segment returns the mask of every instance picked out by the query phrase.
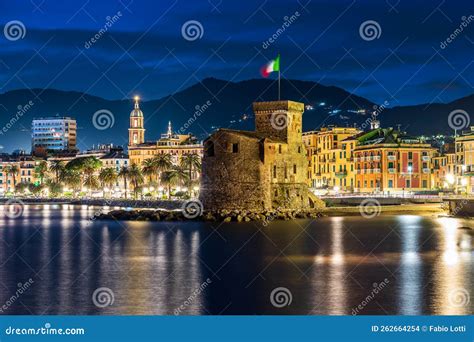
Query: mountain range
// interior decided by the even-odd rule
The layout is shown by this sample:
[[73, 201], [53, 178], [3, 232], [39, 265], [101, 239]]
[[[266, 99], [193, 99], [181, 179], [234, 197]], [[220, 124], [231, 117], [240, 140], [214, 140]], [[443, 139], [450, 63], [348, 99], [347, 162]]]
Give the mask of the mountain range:
[[[112, 143], [125, 146], [128, 141], [129, 113], [133, 108], [133, 99], [117, 100], [109, 100], [80, 92], [49, 89], [20, 89], [6, 92], [0, 95], [0, 151], [9, 152], [20, 148], [29, 151], [31, 138], [31, 123], [33, 118], [55, 116], [68, 116], [76, 118], [78, 127], [78, 149], [84, 150], [100, 143]], [[268, 101], [277, 99], [278, 87], [276, 80], [256, 79], [234, 82], [211, 78], [207, 78], [183, 90], [156, 100], [141, 101], [140, 107], [145, 116], [146, 141], [153, 141], [166, 131], [168, 121], [172, 122], [174, 130], [184, 134], [191, 132], [202, 140], [218, 127], [249, 130], [254, 128], [252, 105], [253, 101]], [[372, 112], [378, 108], [378, 117], [384, 127], [393, 127], [399, 125], [411, 135], [453, 134], [453, 130], [448, 126], [448, 115], [453, 110], [462, 109], [469, 113], [474, 112], [474, 94], [449, 103], [437, 103], [392, 107], [387, 104], [381, 107], [369, 100], [333, 86], [325, 86], [315, 82], [294, 80], [281, 80], [282, 98], [302, 102], [307, 106], [303, 119], [304, 131], [314, 130], [322, 126], [334, 125], [366, 127]], [[94, 112], [96, 119], [108, 114], [110, 121], [104, 121], [94, 124]], [[27, 103], [33, 104], [25, 111]]]

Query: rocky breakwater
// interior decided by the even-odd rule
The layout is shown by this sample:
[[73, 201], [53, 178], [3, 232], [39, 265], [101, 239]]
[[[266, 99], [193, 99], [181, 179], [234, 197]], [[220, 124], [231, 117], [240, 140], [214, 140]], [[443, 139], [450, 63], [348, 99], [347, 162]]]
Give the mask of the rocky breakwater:
[[97, 215], [96, 219], [126, 220], [137, 221], [184, 221], [189, 220], [215, 222], [243, 222], [260, 221], [265, 225], [272, 221], [277, 220], [310, 219], [315, 219], [324, 215], [319, 210], [272, 210], [262, 211], [240, 210], [231, 210], [201, 211], [198, 208], [193, 210], [185, 208], [181, 210], [151, 210], [147, 209], [139, 210], [113, 210], [107, 213], [102, 213]]

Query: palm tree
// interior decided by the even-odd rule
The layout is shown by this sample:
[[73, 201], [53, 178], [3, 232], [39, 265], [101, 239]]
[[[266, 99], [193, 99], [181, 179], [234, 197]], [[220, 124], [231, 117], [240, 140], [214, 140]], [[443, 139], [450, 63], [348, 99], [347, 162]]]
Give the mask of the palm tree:
[[48, 171], [48, 166], [47, 162], [43, 160], [39, 164], [35, 166], [35, 168], [34, 172], [36, 177], [39, 178], [39, 183], [42, 184], [44, 183], [44, 178], [45, 178]]
[[150, 159], [146, 159], [143, 163], [142, 170], [144, 176], [148, 177], [148, 182], [152, 182], [153, 178], [153, 176], [157, 174], [159, 171], [159, 169], [156, 163], [154, 158], [148, 158]]
[[[82, 186], [82, 178], [80, 172], [77, 171], [73, 169], [70, 169], [66, 167], [60, 175], [59, 178], [60, 182], [64, 183], [67, 186], [74, 190], [79, 190]], [[78, 192], [74, 192], [75, 195]]]
[[129, 167], [123, 165], [118, 174], [118, 177], [123, 179], [124, 185], [125, 197], [127, 200], [127, 185], [129, 178], [130, 174], [130, 170]]
[[117, 173], [114, 168], [105, 168], [100, 171], [99, 176], [99, 180], [101, 184], [104, 188], [104, 196], [105, 194], [105, 188], [112, 188], [115, 184], [117, 181], [118, 176]]
[[141, 184], [142, 185], [144, 181], [144, 179], [142, 171], [138, 165], [134, 164], [133, 163], [129, 169], [129, 178], [132, 184], [133, 184], [135, 195], [136, 196], [138, 190]]
[[98, 187], [98, 181], [96, 177], [95, 178], [95, 173], [102, 167], [102, 163], [97, 157], [91, 156], [89, 157], [84, 157], [76, 158], [68, 162], [66, 166], [67, 169], [75, 171], [79, 173], [81, 177], [82, 184], [88, 186], [90, 190]]
[[[182, 167], [187, 169], [189, 173], [188, 177], [188, 181], [192, 181], [192, 175], [194, 170], [200, 170], [201, 168], [201, 159], [199, 155], [195, 153], [187, 153], [182, 156], [180, 164]], [[187, 185], [190, 186], [190, 184]]]
[[158, 174], [158, 179], [161, 179], [161, 174], [166, 171], [170, 170], [173, 166], [172, 160], [170, 154], [158, 154], [152, 158], [154, 167], [155, 167]]
[[174, 166], [169, 170], [162, 173], [161, 178], [162, 183], [167, 186], [168, 190], [168, 196], [170, 199], [171, 193], [171, 186], [178, 185], [185, 185], [188, 179], [188, 174], [186, 170], [180, 166]]
[[52, 173], [54, 173], [56, 182], [59, 183], [60, 176], [62, 172], [64, 172], [65, 167], [65, 163], [63, 161], [59, 160], [53, 160], [49, 168]]
[[8, 179], [10, 175], [12, 176], [13, 180], [13, 189], [15, 188], [16, 184], [16, 177], [19, 173], [19, 167], [16, 165], [8, 165], [5, 170], [5, 171], [7, 177], [6, 182], [7, 180], [7, 188], [8, 186]]

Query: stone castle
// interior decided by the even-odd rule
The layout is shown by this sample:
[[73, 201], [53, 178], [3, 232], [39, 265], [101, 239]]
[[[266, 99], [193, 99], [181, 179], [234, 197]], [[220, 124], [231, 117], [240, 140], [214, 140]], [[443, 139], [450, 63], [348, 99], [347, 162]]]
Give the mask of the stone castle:
[[285, 209], [308, 209], [314, 207], [321, 206], [321, 201], [308, 190], [307, 181], [307, 164], [306, 151], [302, 138], [302, 117], [304, 109], [304, 103], [289, 101], [273, 101], [253, 103], [256, 131], [242, 131], [226, 129], [219, 129], [204, 141], [204, 156], [202, 162], [202, 174], [200, 199], [205, 210], [228, 209], [262, 210]]

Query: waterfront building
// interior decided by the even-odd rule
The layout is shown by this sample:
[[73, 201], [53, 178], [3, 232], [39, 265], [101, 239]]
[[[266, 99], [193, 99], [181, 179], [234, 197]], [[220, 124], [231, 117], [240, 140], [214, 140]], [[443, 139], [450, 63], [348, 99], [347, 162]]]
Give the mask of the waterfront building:
[[457, 192], [461, 193], [474, 194], [474, 126], [470, 126], [470, 131], [463, 133], [455, 138], [456, 167], [456, 188]]
[[304, 103], [289, 101], [275, 101], [271, 102], [257, 102], [253, 104], [256, 131], [243, 131], [227, 129], [219, 129], [208, 137], [204, 142], [204, 156], [202, 162], [202, 171], [200, 199], [205, 209], [234, 209], [257, 210], [308, 208], [321, 205], [320, 201], [308, 190], [307, 179], [308, 163], [302, 137], [302, 117], [304, 109]]
[[[202, 158], [203, 150], [203, 146], [190, 134], [185, 135], [181, 134], [177, 134], [173, 131], [171, 122], [168, 123], [167, 133], [161, 134], [161, 138], [153, 142], [145, 142], [145, 138], [144, 134], [145, 130], [143, 123], [144, 117], [139, 105], [139, 99], [135, 97], [135, 102], [134, 109], [130, 115], [129, 141], [128, 152], [131, 164], [142, 165], [145, 160], [152, 158], [160, 154], [170, 154], [173, 165], [179, 165], [182, 157], [187, 154], [195, 154]], [[191, 176], [195, 180], [199, 178], [199, 173], [196, 169]]]
[[361, 132], [359, 129], [350, 127], [337, 127], [332, 126], [322, 128], [316, 131], [304, 132], [302, 138], [307, 150], [308, 166], [308, 185], [313, 188], [335, 188], [342, 191], [353, 191], [355, 184], [355, 177], [353, 155], [353, 151], [357, 142], [356, 140], [351, 138]]
[[442, 153], [435, 153], [432, 159], [431, 167], [432, 173], [432, 188], [445, 191], [449, 191], [453, 190], [455, 185], [456, 179], [456, 155], [455, 151], [454, 144], [447, 144], [444, 148]]
[[426, 191], [431, 190], [431, 159], [435, 151], [433, 147], [417, 138], [409, 136], [405, 133], [391, 128], [379, 128], [378, 122], [370, 131], [361, 133], [356, 137], [357, 145], [354, 150], [354, 158], [356, 174], [356, 192], [365, 192], [385, 193], [389, 194]]
[[45, 118], [38, 118], [33, 120], [32, 125], [32, 152], [39, 155], [51, 152], [73, 151], [76, 150], [77, 132], [76, 134], [77, 129], [76, 120], [70, 117], [49, 117]]
[[22, 154], [18, 155], [0, 155], [0, 197], [7, 193], [15, 191], [15, 186], [21, 183], [27, 184], [36, 183], [39, 181], [35, 172], [35, 167], [42, 161], [34, 159], [31, 155], [24, 155]]

